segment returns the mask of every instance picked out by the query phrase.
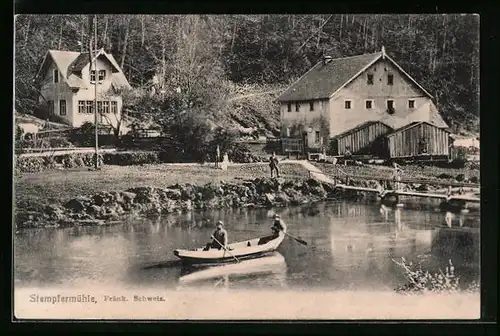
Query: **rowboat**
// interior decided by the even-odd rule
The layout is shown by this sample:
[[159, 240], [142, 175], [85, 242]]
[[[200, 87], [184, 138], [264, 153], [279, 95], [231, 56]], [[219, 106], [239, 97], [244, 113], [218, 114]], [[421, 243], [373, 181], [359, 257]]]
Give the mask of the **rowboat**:
[[274, 274], [286, 272], [286, 265], [284, 257], [279, 252], [275, 251], [263, 257], [245, 260], [239, 263], [227, 263], [215, 266], [205, 267], [200, 270], [193, 270], [189, 273], [184, 275], [179, 278], [179, 283], [184, 284], [201, 281], [214, 279], [225, 276], [238, 277], [260, 274], [258, 275]]
[[285, 236], [284, 232], [280, 231], [277, 237], [272, 235], [234, 243], [228, 245], [227, 250], [223, 249], [209, 249], [208, 251], [204, 251], [204, 247], [192, 249], [177, 249], [173, 251], [174, 255], [181, 259], [183, 263], [190, 264], [218, 264], [232, 262], [236, 262], [240, 260], [256, 258], [266, 255], [276, 250], [282, 242]]

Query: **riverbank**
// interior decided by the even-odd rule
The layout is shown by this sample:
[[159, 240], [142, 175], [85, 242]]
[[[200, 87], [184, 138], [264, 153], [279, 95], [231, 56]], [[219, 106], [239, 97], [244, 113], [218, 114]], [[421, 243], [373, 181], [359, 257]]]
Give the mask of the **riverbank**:
[[[104, 166], [101, 171], [89, 171], [83, 168], [47, 171], [36, 173], [24, 174], [15, 177], [16, 213], [16, 229], [53, 226], [103, 225], [119, 221], [126, 216], [154, 216], [179, 211], [202, 210], [221, 208], [262, 207], [274, 207], [305, 204], [330, 199], [359, 199], [364, 197], [358, 192], [345, 191], [333, 188], [331, 184], [311, 179], [308, 171], [302, 164], [296, 163], [281, 163], [281, 179], [269, 179], [269, 167], [265, 164], [230, 165], [226, 171], [216, 170], [210, 165], [189, 164], [185, 165], [165, 164], [130, 166]], [[380, 182], [373, 180], [354, 180], [350, 181], [350, 185], [380, 189]], [[424, 191], [421, 185], [416, 186], [407, 184], [404, 188]], [[428, 190], [432, 187], [424, 186]]]
[[[125, 215], [145, 215], [166, 213], [185, 210], [245, 206], [264, 206], [274, 200], [273, 195], [284, 204], [305, 202], [296, 192], [295, 198], [281, 197], [275, 191], [282, 187], [286, 180], [295, 179], [303, 182], [308, 176], [308, 171], [298, 164], [281, 164], [281, 172], [286, 179], [272, 180], [268, 178], [269, 166], [261, 164], [232, 165], [225, 171], [215, 169], [209, 165], [186, 165], [159, 164], [135, 166], [104, 166], [101, 171], [89, 171], [83, 168], [47, 171], [22, 175], [15, 178], [16, 216], [16, 228], [56, 226], [91, 225], [98, 225], [105, 221], [118, 220]], [[265, 193], [274, 193], [266, 197]]]

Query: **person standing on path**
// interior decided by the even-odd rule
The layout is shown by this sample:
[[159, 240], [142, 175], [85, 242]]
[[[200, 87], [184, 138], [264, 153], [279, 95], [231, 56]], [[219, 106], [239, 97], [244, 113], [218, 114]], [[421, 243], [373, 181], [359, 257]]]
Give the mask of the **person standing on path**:
[[219, 145], [216, 146], [215, 157], [215, 168], [219, 168], [219, 162], [220, 154], [220, 150]]
[[269, 162], [271, 173], [271, 177], [272, 179], [275, 171], [276, 173], [276, 177], [279, 178], [279, 170], [278, 166], [279, 162], [277, 157], [276, 156], [274, 151], [272, 155], [270, 158], [270, 164]]
[[227, 153], [226, 152], [223, 156], [222, 162], [221, 163], [221, 167], [219, 167], [223, 170], [227, 170], [229, 162], [229, 158]]
[[393, 162], [393, 176], [394, 186], [394, 190], [397, 191], [399, 190], [399, 185], [401, 180], [401, 176], [402, 170], [399, 165], [395, 162]]

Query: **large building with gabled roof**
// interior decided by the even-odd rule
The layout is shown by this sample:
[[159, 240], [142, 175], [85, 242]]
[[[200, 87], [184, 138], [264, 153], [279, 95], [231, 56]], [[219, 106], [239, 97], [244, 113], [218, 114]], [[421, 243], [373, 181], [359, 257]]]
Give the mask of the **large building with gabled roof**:
[[112, 55], [100, 49], [91, 60], [98, 65], [96, 74], [88, 53], [56, 50], [48, 50], [35, 78], [41, 92], [40, 103], [48, 102], [49, 113], [57, 115], [68, 124], [74, 127], [80, 127], [85, 121], [94, 122], [94, 110], [95, 86], [97, 81], [97, 100], [99, 115], [99, 123], [106, 125], [115, 125], [119, 122], [122, 109], [122, 94], [124, 89], [132, 89], [122, 70]]
[[[287, 140], [300, 139], [308, 149], [329, 149], [331, 141], [337, 136], [367, 123], [379, 121], [394, 130], [416, 121], [428, 122], [438, 128], [446, 129], [448, 126], [439, 113], [433, 101], [433, 96], [399, 66], [385, 51], [383, 47], [380, 52], [335, 59], [325, 57], [310, 69], [277, 98], [280, 105], [281, 134], [284, 151], [287, 151]], [[368, 129], [365, 136], [369, 136]]]

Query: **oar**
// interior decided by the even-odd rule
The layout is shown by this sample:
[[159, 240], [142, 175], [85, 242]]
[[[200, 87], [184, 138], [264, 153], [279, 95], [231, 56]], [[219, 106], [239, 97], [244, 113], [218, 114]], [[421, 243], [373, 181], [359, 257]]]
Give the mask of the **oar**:
[[212, 239], [214, 239], [219, 245], [223, 247], [225, 251], [229, 253], [237, 262], [240, 262], [240, 260], [235, 256], [222, 244], [214, 237], [212, 235]]
[[301, 244], [306, 245], [307, 247], [308, 243], [307, 242], [299, 238], [295, 237], [291, 235], [285, 231], [283, 231], [284, 234], [295, 240]]

